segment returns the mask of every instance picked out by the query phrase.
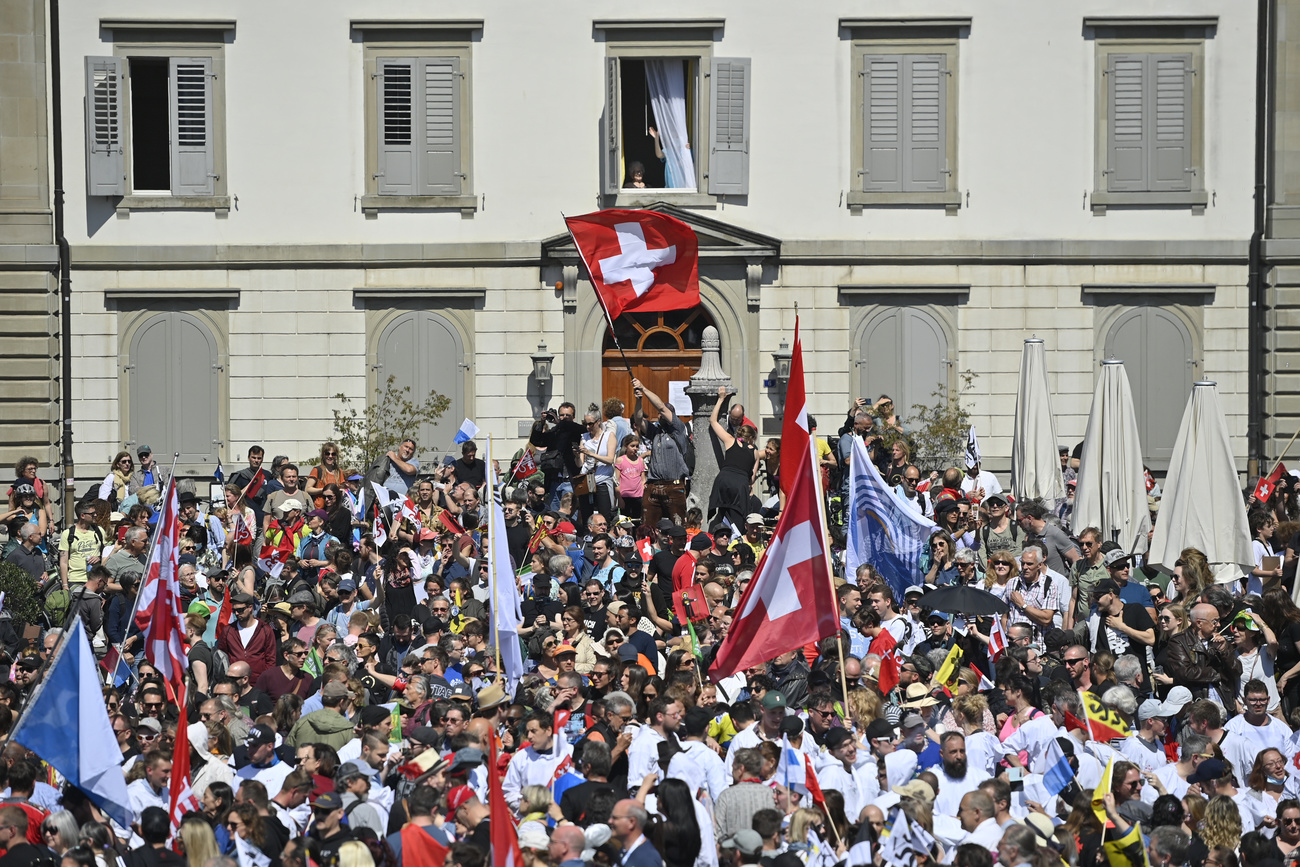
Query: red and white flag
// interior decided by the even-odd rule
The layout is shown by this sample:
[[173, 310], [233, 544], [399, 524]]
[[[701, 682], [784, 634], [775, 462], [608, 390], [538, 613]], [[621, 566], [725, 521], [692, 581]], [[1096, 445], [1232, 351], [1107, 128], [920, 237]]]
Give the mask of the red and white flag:
[[253, 544], [254, 538], [252, 532], [245, 522], [242, 514], [236, 513], [234, 517], [233, 530], [234, 541], [236, 545], [249, 545]]
[[799, 471], [799, 464], [805, 461], [805, 452], [810, 441], [810, 427], [808, 421], [799, 321], [797, 316], [789, 379], [787, 387], [782, 426], [781, 459], [779, 474], [780, 489], [789, 499], [794, 480]]
[[[184, 724], [177, 732], [169, 790], [170, 794], [170, 805], [171, 828], [174, 834], [185, 815], [200, 810], [200, 804], [192, 788], [190, 761], [190, 752], [191, 746]], [[183, 685], [177, 695], [178, 706], [184, 711], [185, 706], [185, 693]]]
[[1274, 491], [1283, 474], [1287, 472], [1284, 464], [1279, 463], [1272, 473], [1266, 477], [1260, 479], [1255, 488], [1253, 494], [1254, 498], [1257, 503], [1267, 503]]
[[982, 692], [993, 689], [995, 685], [982, 671], [973, 664], [968, 667], [976, 674], [979, 679], [979, 683], [977, 688], [977, 692]]
[[224, 592], [223, 600], [218, 612], [215, 630], [215, 637], [219, 641], [224, 633], [235, 620], [229, 583], [227, 582]]
[[[786, 505], [781, 514], [771, 542], [741, 600], [730, 630], [720, 645], [709, 673], [714, 682], [746, 668], [838, 633], [840, 629], [822, 513], [818, 470], [802, 404], [787, 404], [782, 446], [782, 487], [789, 485]], [[790, 394], [796, 392], [795, 377], [798, 372], [797, 394], [803, 394], [801, 348], [796, 337], [792, 365]], [[798, 455], [789, 474], [784, 470], [787, 447]], [[803, 436], [787, 434], [792, 428]]]
[[373, 540], [376, 548], [382, 547], [387, 541], [387, 536], [381, 516], [377, 510], [373, 520], [372, 531]]
[[883, 627], [868, 647], [868, 654], [874, 654], [880, 657], [881, 663], [877, 679], [878, 686], [882, 695], [888, 695], [897, 685], [900, 679], [901, 661], [896, 640], [891, 632]]
[[640, 558], [644, 564], [648, 564], [652, 558], [653, 554], [653, 547], [650, 538], [644, 538], [636, 541], [636, 549]]
[[179, 696], [182, 692], [184, 676], [188, 663], [183, 641], [184, 633], [180, 591], [177, 575], [180, 527], [178, 497], [174, 478], [169, 483], [162, 505], [160, 527], [139, 594], [134, 620], [142, 635], [144, 656], [156, 666], [173, 693]]
[[674, 217], [653, 211], [610, 209], [565, 219], [566, 224], [589, 273], [593, 286], [611, 322], [625, 311], [637, 312], [688, 309], [699, 305], [698, 241], [692, 227]]
[[417, 526], [420, 524], [420, 515], [415, 505], [409, 496], [404, 496], [400, 502], [400, 514]]
[[1001, 617], [999, 616], [994, 616], [992, 626], [990, 630], [989, 638], [988, 655], [991, 662], [996, 663], [1000, 657], [1005, 651], [1008, 643], [1005, 632], [1003, 631]]
[[498, 818], [490, 823], [490, 837], [491, 867], [523, 867], [523, 863], [516, 826], [512, 818], [514, 814], [505, 801], [502, 784], [502, 772], [497, 766], [497, 749], [495, 738], [490, 739], [489, 762], [487, 766], [488, 786], [488, 806], [491, 815]]
[[523, 454], [517, 462], [511, 474], [510, 482], [517, 478], [527, 479], [538, 471], [538, 467], [531, 447], [525, 449]]

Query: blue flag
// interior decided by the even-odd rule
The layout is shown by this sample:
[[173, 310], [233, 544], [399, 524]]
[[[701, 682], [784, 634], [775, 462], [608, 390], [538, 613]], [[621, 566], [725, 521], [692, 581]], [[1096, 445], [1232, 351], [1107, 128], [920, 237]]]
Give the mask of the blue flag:
[[98, 670], [81, 618], [76, 618], [48, 664], [44, 676], [10, 735], [11, 739], [30, 749], [64, 776], [67, 781], [81, 790], [104, 812], [125, 828], [129, 828], [134, 818], [120, 761], [122, 756], [101, 694]]
[[1052, 738], [1046, 745], [1043, 760], [1045, 768], [1043, 775], [1043, 783], [1048, 792], [1056, 796], [1070, 784], [1075, 778], [1075, 773], [1071, 768], [1063, 751], [1056, 739]]
[[217, 464], [214, 473], [214, 478], [218, 485], [224, 485], [224, 473], [218, 456]]
[[859, 565], [866, 563], [872, 564], [892, 588], [896, 599], [902, 599], [907, 587], [920, 583], [920, 557], [936, 525], [902, 499], [887, 485], [870, 459], [862, 440], [855, 437], [850, 469], [852, 473], [846, 523], [848, 575], [855, 574]]
[[479, 429], [470, 419], [466, 418], [462, 423], [455, 436], [453, 442], [455, 444], [462, 444], [474, 438], [478, 433]]

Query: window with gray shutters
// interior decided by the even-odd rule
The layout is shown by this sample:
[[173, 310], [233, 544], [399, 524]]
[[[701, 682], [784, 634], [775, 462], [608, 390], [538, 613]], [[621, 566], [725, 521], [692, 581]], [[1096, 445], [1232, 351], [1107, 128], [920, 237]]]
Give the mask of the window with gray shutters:
[[467, 190], [461, 150], [461, 108], [463, 76], [460, 57], [432, 57], [381, 58], [377, 60], [377, 169], [375, 174], [378, 194], [382, 196], [458, 196]]
[[948, 151], [948, 61], [944, 54], [867, 54], [862, 55], [863, 99], [863, 164], [860, 171], [861, 190], [865, 192], [943, 192], [949, 188], [951, 156]]
[[92, 196], [121, 196], [125, 194], [125, 158], [121, 101], [124, 87], [124, 59], [115, 57], [92, 57], [85, 57], [86, 87], [85, 111], [86, 117], [87, 190]]
[[1105, 71], [1108, 102], [1107, 158], [1105, 190], [1111, 192], [1184, 191], [1192, 190], [1198, 167], [1193, 164], [1191, 127], [1193, 60], [1191, 54], [1135, 53], [1112, 53]]

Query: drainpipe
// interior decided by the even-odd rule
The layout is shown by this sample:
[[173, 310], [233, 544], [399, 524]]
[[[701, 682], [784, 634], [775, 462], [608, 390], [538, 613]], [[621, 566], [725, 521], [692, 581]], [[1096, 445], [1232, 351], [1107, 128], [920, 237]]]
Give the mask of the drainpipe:
[[54, 231], [58, 252], [58, 265], [60, 305], [60, 327], [61, 385], [60, 408], [62, 428], [61, 444], [63, 497], [62, 502], [63, 524], [67, 525], [73, 501], [74, 466], [73, 459], [71, 310], [70, 246], [65, 234], [63, 152], [61, 85], [61, 66], [59, 0], [50, 0], [49, 15], [52, 118], [53, 180]]
[[1248, 285], [1250, 298], [1248, 340], [1248, 449], [1248, 475], [1258, 475], [1264, 456], [1264, 434], [1263, 427], [1265, 374], [1263, 329], [1265, 321], [1266, 293], [1265, 279], [1266, 267], [1263, 248], [1267, 206], [1266, 189], [1268, 145], [1269, 75], [1272, 29], [1271, 0], [1258, 0], [1256, 86], [1256, 112], [1254, 168], [1254, 229], [1250, 240]]

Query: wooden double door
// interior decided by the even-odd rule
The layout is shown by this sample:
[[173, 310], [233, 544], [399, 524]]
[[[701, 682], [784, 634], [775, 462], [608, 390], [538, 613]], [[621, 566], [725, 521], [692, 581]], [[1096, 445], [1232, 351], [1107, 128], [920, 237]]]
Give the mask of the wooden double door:
[[[623, 354], [619, 352], [611, 335], [606, 332], [602, 362], [602, 386], [603, 398], [617, 397], [626, 404], [628, 418], [636, 408], [631, 381], [633, 375], [664, 401], [669, 401], [670, 383], [689, 380], [699, 369], [702, 354], [701, 341], [703, 329], [714, 322], [702, 306], [687, 310], [623, 314], [614, 325]], [[647, 415], [652, 418], [658, 415], [647, 401], [645, 408]], [[677, 407], [682, 416], [690, 415]]]

